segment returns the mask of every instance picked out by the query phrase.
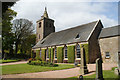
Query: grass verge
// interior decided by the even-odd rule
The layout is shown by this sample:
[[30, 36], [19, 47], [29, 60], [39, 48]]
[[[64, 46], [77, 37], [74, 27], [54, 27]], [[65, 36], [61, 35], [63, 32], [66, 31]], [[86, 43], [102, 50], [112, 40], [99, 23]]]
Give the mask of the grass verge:
[[13, 60], [9, 59], [7, 60], [0, 60], [0, 63], [7, 63], [20, 61], [19, 59]]

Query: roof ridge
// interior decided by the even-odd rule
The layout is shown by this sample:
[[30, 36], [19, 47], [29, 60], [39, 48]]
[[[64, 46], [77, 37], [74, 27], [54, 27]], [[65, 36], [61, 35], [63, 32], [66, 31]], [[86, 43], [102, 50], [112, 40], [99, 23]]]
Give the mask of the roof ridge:
[[116, 25], [109, 27], [101, 28], [104, 29], [112, 28], [120, 26], [119, 24], [117, 25]]

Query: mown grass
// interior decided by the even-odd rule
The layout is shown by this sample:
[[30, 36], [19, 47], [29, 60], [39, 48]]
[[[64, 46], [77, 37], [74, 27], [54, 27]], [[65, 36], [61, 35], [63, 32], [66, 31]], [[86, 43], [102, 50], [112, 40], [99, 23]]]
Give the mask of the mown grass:
[[58, 64], [60, 65], [56, 67], [52, 67], [38, 66], [26, 64], [16, 64], [14, 65], [6, 65], [2, 66], [2, 74], [14, 74], [27, 73], [40, 72], [48, 71], [59, 70], [65, 69], [74, 68], [74, 65], [66, 64]]
[[14, 62], [21, 61], [18, 59], [13, 59], [15, 60], [11, 59], [7, 59], [9, 60], [0, 60], [0, 63], [5, 63]]

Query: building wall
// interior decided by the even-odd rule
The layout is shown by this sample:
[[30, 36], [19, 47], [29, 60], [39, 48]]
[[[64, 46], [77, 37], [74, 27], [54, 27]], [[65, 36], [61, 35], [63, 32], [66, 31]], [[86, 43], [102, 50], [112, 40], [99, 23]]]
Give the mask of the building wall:
[[95, 26], [97, 26], [91, 35], [91, 36], [88, 42], [90, 43], [88, 43], [89, 45], [89, 63], [95, 63], [96, 59], [99, 57], [100, 58], [101, 57], [100, 54], [101, 56], [100, 49], [98, 39], [100, 33], [103, 27], [102, 23], [101, 22], [97, 22], [99, 23]]
[[[36, 42], [40, 41], [41, 40], [50, 34], [50, 33], [55, 32], [54, 21], [55, 20], [44, 18], [40, 19], [42, 20], [37, 21], [36, 32]], [[39, 27], [40, 24], [39, 23], [41, 22], [41, 27]], [[40, 39], [39, 37], [40, 35]]]
[[[112, 37], [99, 39], [99, 41], [101, 52], [102, 58], [104, 63], [117, 63], [118, 59], [118, 45], [120, 45], [120, 41], [117, 39], [120, 38], [120, 36], [115, 36], [117, 37]], [[110, 58], [105, 58], [105, 53], [108, 52], [110, 53]]]

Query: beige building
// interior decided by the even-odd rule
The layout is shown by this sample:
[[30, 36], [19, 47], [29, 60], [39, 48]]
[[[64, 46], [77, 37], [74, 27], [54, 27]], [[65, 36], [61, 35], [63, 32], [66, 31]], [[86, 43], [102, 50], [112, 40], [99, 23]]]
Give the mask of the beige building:
[[86, 59], [87, 63], [95, 63], [95, 60], [102, 57], [104, 63], [105, 62], [117, 62], [118, 60], [118, 53], [120, 50], [118, 50], [118, 44], [120, 43], [118, 38], [120, 38], [120, 34], [118, 31], [118, 27], [120, 26], [117, 26], [109, 28], [103, 28], [103, 26], [100, 20], [91, 22], [86, 24], [84, 24], [71, 28], [57, 32], [55, 32], [54, 21], [55, 20], [50, 19], [47, 12], [46, 7], [43, 16], [41, 16], [41, 19], [37, 21], [36, 34], [37, 39], [36, 40], [37, 43], [36, 44], [33, 48], [34, 51], [36, 51], [36, 56], [40, 58], [45, 61], [48, 61], [62, 63], [70, 63], [79, 62], [80, 64], [81, 58], [81, 46], [84, 45], [86, 55]]
[[118, 61], [118, 54], [120, 51], [120, 31], [119, 33], [120, 29], [120, 26], [112, 26], [114, 27], [104, 28], [103, 28], [100, 34], [99, 39], [100, 48], [102, 57], [104, 63], [117, 63]]

